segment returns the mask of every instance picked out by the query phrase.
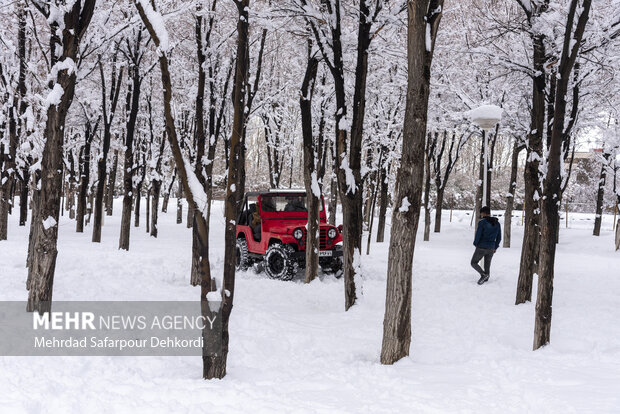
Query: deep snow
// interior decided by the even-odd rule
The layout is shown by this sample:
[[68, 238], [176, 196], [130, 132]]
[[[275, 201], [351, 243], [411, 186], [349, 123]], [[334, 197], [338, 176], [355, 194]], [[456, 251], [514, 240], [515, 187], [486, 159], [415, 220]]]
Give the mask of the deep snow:
[[[0, 411], [4, 413], [117, 412], [330, 412], [534, 412], [620, 412], [620, 253], [614, 252], [610, 217], [604, 217], [602, 237], [591, 237], [592, 215], [571, 214], [570, 229], [562, 228], [557, 257], [551, 346], [532, 352], [534, 302], [514, 307], [522, 226], [513, 226], [513, 248], [499, 250], [493, 261], [491, 281], [481, 287], [476, 284], [477, 276], [468, 264], [473, 250], [471, 216], [457, 211], [451, 224], [445, 211], [441, 234], [431, 233], [430, 243], [418, 238], [414, 264], [412, 341], [411, 356], [390, 367], [379, 364], [384, 306], [388, 243], [372, 244], [370, 256], [363, 255], [364, 280], [358, 280], [359, 305], [344, 313], [343, 283], [325, 275], [311, 284], [273, 281], [250, 271], [237, 275], [235, 306], [231, 317], [228, 374], [224, 380], [202, 381], [201, 357], [0, 357]], [[105, 218], [101, 245], [90, 243], [92, 227], [76, 235], [74, 222], [62, 216], [54, 295], [54, 300], [198, 300], [199, 290], [189, 285], [191, 230], [175, 223], [175, 200], [171, 200], [169, 213], [160, 215], [158, 240], [148, 237], [143, 227], [132, 227], [130, 252], [117, 251], [121, 204], [115, 204], [115, 216]], [[25, 261], [29, 226], [18, 227], [16, 215], [10, 217], [9, 240], [0, 242], [0, 300], [25, 300]], [[223, 256], [223, 205], [217, 202], [213, 208], [211, 254], [213, 271], [221, 271]]]

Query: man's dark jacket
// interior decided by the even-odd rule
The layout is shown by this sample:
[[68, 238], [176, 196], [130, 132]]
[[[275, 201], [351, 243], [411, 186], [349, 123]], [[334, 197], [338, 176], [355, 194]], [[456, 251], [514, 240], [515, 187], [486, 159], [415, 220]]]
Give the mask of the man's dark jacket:
[[480, 220], [478, 224], [473, 245], [475, 246], [484, 249], [496, 250], [499, 246], [501, 241], [501, 226], [496, 217], [487, 216]]

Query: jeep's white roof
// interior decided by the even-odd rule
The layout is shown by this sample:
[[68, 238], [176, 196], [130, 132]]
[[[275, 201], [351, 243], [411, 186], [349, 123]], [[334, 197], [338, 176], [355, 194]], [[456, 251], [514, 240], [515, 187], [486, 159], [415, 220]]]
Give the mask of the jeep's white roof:
[[296, 189], [290, 188], [292, 189], [269, 189], [269, 192], [278, 193], [304, 193], [307, 191], [304, 189]]

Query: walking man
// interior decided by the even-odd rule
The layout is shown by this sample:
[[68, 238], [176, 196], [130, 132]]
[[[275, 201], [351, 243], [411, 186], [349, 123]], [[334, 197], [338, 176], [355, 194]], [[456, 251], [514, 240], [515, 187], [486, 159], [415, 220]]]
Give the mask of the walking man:
[[[480, 209], [480, 213], [482, 218], [478, 223], [474, 241], [473, 243], [476, 248], [471, 261], [471, 266], [480, 274], [480, 278], [477, 283], [480, 285], [484, 284], [490, 278], [490, 267], [492, 258], [500, 244], [501, 240], [501, 227], [496, 217], [491, 217], [489, 207], [485, 206]], [[479, 262], [484, 258], [484, 270], [480, 267]]]

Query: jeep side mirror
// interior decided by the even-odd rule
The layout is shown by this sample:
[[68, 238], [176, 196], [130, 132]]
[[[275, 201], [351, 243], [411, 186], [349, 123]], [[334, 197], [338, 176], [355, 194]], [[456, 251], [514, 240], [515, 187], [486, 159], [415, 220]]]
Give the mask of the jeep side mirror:
[[337, 227], [340, 233], [342, 233], [343, 227], [342, 223], [341, 225], [340, 225]]

